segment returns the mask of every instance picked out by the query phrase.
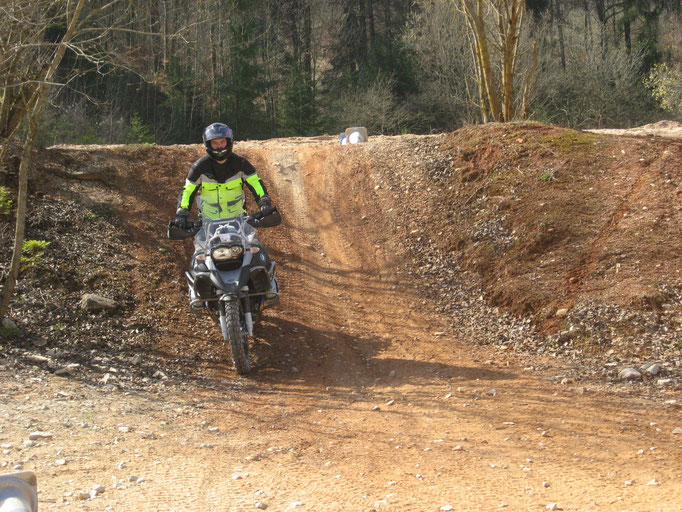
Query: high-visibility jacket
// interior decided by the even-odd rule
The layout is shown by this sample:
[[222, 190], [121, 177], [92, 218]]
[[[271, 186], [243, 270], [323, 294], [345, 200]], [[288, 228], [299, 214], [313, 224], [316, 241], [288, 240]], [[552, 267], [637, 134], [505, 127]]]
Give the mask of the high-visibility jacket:
[[203, 218], [212, 219], [236, 216], [245, 212], [244, 184], [249, 188], [257, 201], [267, 194], [266, 188], [252, 165], [248, 160], [235, 154], [231, 153], [226, 162], [221, 164], [206, 155], [194, 162], [188, 174], [185, 184], [178, 201], [178, 212], [190, 210], [195, 197], [199, 193], [198, 205]]

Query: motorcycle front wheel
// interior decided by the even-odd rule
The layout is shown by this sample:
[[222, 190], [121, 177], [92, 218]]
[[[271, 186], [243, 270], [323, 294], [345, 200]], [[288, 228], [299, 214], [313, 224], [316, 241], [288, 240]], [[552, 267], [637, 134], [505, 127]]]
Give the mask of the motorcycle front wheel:
[[229, 343], [233, 362], [236, 370], [238, 374], [243, 375], [248, 374], [251, 369], [251, 365], [248, 347], [248, 340], [242, 320], [241, 304], [237, 301], [219, 301], [220, 317], [220, 325], [223, 339]]

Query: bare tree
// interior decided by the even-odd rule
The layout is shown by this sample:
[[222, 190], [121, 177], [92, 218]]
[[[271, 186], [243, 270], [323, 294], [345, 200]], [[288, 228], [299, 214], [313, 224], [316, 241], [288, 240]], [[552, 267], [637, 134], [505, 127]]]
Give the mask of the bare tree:
[[458, 0], [457, 8], [466, 18], [473, 57], [477, 73], [481, 117], [484, 122], [491, 120], [501, 122], [510, 121], [518, 117], [528, 115], [530, 97], [534, 87], [533, 77], [537, 66], [537, 45], [533, 45], [533, 63], [523, 80], [519, 102], [516, 97], [515, 80], [519, 74], [518, 67], [521, 34], [525, 10], [525, 0]]
[[[53, 44], [53, 53], [37, 71], [37, 75], [33, 77], [27, 76], [25, 83], [15, 85], [21, 89], [21, 100], [12, 115], [6, 117], [10, 119], [21, 116], [17, 124], [25, 117], [27, 122], [27, 128], [22, 160], [19, 171], [19, 187], [17, 203], [17, 214], [12, 261], [7, 279], [4, 286], [0, 308], [0, 319], [5, 317], [18, 275], [22, 252], [23, 244], [27, 203], [28, 172], [31, 164], [31, 159], [37, 131], [37, 123], [46, 100], [49, 83], [55, 74], [68, 46], [78, 30], [86, 0], [80, 0], [75, 4], [71, 2], [53, 4], [52, 7], [59, 7], [63, 9], [61, 18], [66, 22], [66, 30], [61, 39]], [[30, 21], [34, 22], [41, 19], [41, 15], [37, 13], [31, 13]], [[17, 126], [8, 126], [11, 130], [8, 134], [11, 138]], [[4, 55], [10, 54], [12, 48], [8, 48]], [[5, 99], [6, 88], [3, 92], [3, 104]], [[34, 23], [25, 26], [29, 30]]]

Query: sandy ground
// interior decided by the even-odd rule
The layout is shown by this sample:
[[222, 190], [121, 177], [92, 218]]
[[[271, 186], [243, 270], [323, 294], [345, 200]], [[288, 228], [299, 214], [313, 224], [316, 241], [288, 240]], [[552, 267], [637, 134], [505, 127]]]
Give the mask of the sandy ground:
[[[584, 386], [563, 379], [561, 361], [525, 357], [492, 347], [472, 347], [449, 332], [446, 319], [433, 315], [414, 284], [392, 270], [392, 256], [371, 216], [374, 207], [368, 197], [357, 211], [347, 209], [347, 182], [355, 177], [342, 164], [343, 153], [327, 139], [318, 144], [243, 143], [239, 150], [256, 163], [285, 215], [283, 225], [261, 235], [278, 263], [282, 298], [279, 307], [268, 311], [253, 347], [256, 370], [246, 379], [237, 376], [211, 322], [182, 311], [183, 321], [174, 324], [158, 348], [186, 355], [188, 363], [203, 367], [203, 379], [189, 383], [171, 381], [148, 390], [118, 389], [39, 372], [18, 372], [7, 364], [0, 372], [3, 391], [0, 413], [3, 472], [22, 468], [38, 474], [40, 510], [191, 511], [299, 510], [312, 511], [520, 511], [543, 510], [668, 512], [682, 510], [682, 434], [673, 433], [682, 426], [680, 397], [653, 401], [627, 390]], [[34, 431], [50, 432], [51, 438], [27, 442]], [[225, 356], [225, 361], [197, 357], [206, 353]], [[81, 494], [101, 484], [100, 494]]]

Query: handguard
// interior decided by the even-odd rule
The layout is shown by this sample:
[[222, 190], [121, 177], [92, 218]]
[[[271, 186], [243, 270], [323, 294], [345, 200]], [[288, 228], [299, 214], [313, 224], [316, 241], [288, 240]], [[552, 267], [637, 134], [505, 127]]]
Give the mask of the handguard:
[[178, 226], [174, 220], [171, 220], [168, 225], [167, 234], [168, 238], [174, 240], [181, 240], [186, 238], [193, 237], [201, 228], [201, 221], [192, 222], [188, 223], [186, 227], [182, 227]]
[[280, 224], [282, 219], [277, 207], [275, 206], [270, 206], [254, 213], [249, 220], [248, 223], [255, 227], [274, 227]]

